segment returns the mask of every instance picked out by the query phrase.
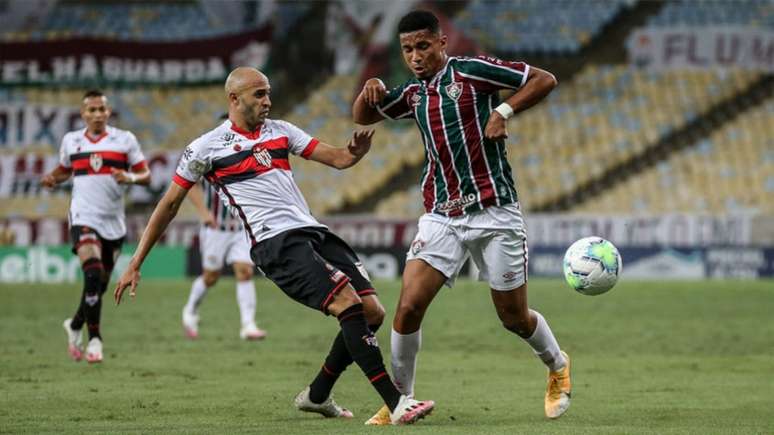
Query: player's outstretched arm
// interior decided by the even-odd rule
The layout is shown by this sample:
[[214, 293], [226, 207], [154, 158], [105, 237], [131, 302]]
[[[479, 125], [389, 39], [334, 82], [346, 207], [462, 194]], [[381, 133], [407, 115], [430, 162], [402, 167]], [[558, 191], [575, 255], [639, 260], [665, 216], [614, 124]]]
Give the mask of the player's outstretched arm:
[[380, 121], [385, 118], [380, 114], [376, 108], [384, 99], [387, 93], [387, 90], [383, 82], [377, 78], [371, 78], [365, 82], [364, 86], [353, 105], [353, 119], [355, 123], [362, 125], [369, 125]]
[[43, 187], [49, 188], [53, 188], [57, 185], [69, 179], [72, 173], [72, 169], [59, 165], [52, 171], [41, 178], [40, 182]]
[[485, 138], [493, 140], [499, 140], [507, 137], [505, 123], [508, 118], [515, 114], [532, 107], [546, 97], [557, 86], [557, 81], [553, 74], [541, 69], [535, 67], [531, 67], [525, 84], [502, 104], [492, 112], [485, 128]]
[[120, 304], [123, 293], [128, 286], [130, 289], [130, 295], [133, 299], [136, 294], [136, 288], [140, 278], [140, 268], [144, 260], [152, 248], [164, 232], [177, 213], [188, 191], [175, 183], [171, 183], [169, 188], [155, 208], [139, 242], [138, 246], [125, 271], [122, 275], [114, 291], [115, 304]]
[[309, 156], [309, 159], [316, 161], [337, 169], [345, 169], [357, 164], [370, 149], [374, 132], [373, 128], [365, 130], [355, 131], [352, 138], [346, 147], [340, 148], [336, 147], [320, 142]]

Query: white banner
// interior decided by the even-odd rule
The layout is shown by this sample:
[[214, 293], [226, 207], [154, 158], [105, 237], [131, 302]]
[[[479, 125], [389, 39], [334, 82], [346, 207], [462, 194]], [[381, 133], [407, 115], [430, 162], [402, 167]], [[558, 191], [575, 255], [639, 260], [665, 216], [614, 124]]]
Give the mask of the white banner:
[[0, 149], [19, 148], [34, 146], [44, 146], [54, 150], [58, 150], [59, 143], [63, 135], [68, 132], [83, 127], [79, 107], [29, 103], [25, 104], [19, 103], [10, 104], [6, 103], [0, 103]]
[[652, 70], [664, 69], [737, 68], [756, 70], [769, 73], [774, 72], [774, 31], [762, 28], [734, 27], [670, 27], [666, 28], [646, 28], [637, 30], [628, 38], [627, 45], [630, 62], [635, 65]]
[[565, 247], [578, 239], [592, 235], [599, 236], [612, 241], [618, 246], [635, 247], [674, 247], [745, 246], [753, 243], [751, 236], [752, 214], [718, 215], [674, 214], [646, 216], [632, 215], [610, 216], [551, 214], [527, 214], [526, 218], [528, 238], [530, 245], [545, 247]]

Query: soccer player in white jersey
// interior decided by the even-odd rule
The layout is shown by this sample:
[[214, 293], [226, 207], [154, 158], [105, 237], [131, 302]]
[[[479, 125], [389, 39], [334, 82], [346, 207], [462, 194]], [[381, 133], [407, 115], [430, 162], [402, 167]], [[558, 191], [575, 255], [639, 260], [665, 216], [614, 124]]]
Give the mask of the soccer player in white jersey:
[[[367, 125], [386, 119], [409, 119], [415, 121], [420, 131], [426, 154], [422, 188], [426, 212], [419, 220], [418, 233], [409, 250], [391, 336], [392, 372], [401, 393], [413, 394], [416, 360], [421, 342], [421, 323], [428, 307], [444, 284], [451, 286], [461, 266], [469, 257], [478, 265], [481, 279], [488, 281], [491, 297], [502, 325], [525, 340], [548, 369], [548, 383], [544, 400], [545, 415], [549, 418], [559, 418], [570, 407], [570, 359], [560, 348], [546, 320], [527, 304], [527, 250], [526, 232], [505, 148], [505, 121], [514, 114], [527, 109], [543, 99], [557, 84], [550, 73], [523, 63], [481, 56], [473, 58], [449, 56], [445, 52], [447, 37], [441, 32], [437, 18], [428, 11], [413, 11], [402, 17], [398, 25], [398, 34], [404, 61], [415, 77], [389, 91], [378, 77], [367, 80], [353, 107], [355, 123]], [[387, 423], [387, 411], [383, 409], [368, 421], [371, 425]], [[499, 90], [516, 91], [504, 102], [500, 103]]]
[[236, 281], [236, 296], [240, 314], [241, 325], [239, 336], [245, 340], [260, 340], [266, 337], [266, 331], [257, 327], [255, 322], [256, 300], [255, 288], [252, 280], [254, 266], [250, 257], [250, 246], [241, 221], [233, 215], [229, 207], [221, 201], [214, 185], [205, 181], [191, 187], [188, 197], [199, 214], [202, 224], [199, 234], [199, 244], [203, 272], [193, 282], [188, 300], [182, 311], [182, 320], [184, 331], [187, 337], [195, 340], [198, 336], [199, 313], [198, 309], [209, 288], [217, 283], [224, 263], [232, 265]]
[[252, 245], [251, 254], [253, 261], [280, 289], [297, 302], [338, 318], [340, 330], [320, 371], [311, 384], [297, 395], [295, 403], [300, 410], [319, 413], [327, 417], [353, 417], [351, 412], [338, 406], [332, 399], [331, 389], [339, 376], [353, 361], [361, 368], [388, 408], [391, 424], [410, 424], [429, 414], [435, 405], [432, 401], [419, 401], [398, 392], [386, 370], [374, 332], [383, 320], [384, 312], [365, 271], [351, 248], [312, 216], [306, 202], [294, 181], [288, 159], [290, 153], [339, 169], [347, 168], [357, 163], [370, 149], [373, 130], [355, 132], [347, 147], [337, 148], [319, 141], [288, 122], [267, 119], [271, 104], [269, 78], [253, 68], [241, 67], [231, 72], [224, 85], [229, 103], [229, 120], [194, 141], [185, 149], [170, 187], [155, 209], [134, 255], [114, 291], [117, 304], [128, 287], [133, 297], [140, 277], [140, 268], [148, 253], [173, 218], [191, 186], [202, 177], [217, 185], [221, 196], [233, 207], [243, 223]]
[[124, 210], [124, 192], [129, 184], [149, 185], [150, 181], [150, 172], [137, 140], [131, 132], [107, 125], [111, 112], [106, 96], [102, 92], [94, 90], [86, 93], [83, 98], [80, 112], [86, 128], [66, 133], [62, 141], [59, 166], [41, 178], [41, 185], [51, 189], [73, 176], [72, 198], [68, 216], [73, 253], [79, 257], [84, 277], [84, 285], [79, 305], [73, 317], [65, 320], [63, 325], [68, 337], [68, 353], [77, 362], [83, 358], [82, 339], [82, 326], [86, 323], [89, 339], [86, 349], [86, 360], [90, 363], [102, 362], [103, 356], [100, 323], [102, 299], [126, 233]]

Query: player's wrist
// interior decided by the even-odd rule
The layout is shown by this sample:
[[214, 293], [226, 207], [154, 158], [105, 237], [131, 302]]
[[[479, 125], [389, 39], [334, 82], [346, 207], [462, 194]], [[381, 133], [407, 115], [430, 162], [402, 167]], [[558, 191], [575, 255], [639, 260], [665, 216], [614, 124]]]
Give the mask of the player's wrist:
[[495, 108], [494, 110], [498, 113], [506, 120], [513, 116], [514, 112], [513, 108], [508, 104], [504, 102]]
[[138, 178], [137, 174], [131, 172], [127, 172], [127, 177], [128, 181], [130, 184], [134, 184], [137, 182]]

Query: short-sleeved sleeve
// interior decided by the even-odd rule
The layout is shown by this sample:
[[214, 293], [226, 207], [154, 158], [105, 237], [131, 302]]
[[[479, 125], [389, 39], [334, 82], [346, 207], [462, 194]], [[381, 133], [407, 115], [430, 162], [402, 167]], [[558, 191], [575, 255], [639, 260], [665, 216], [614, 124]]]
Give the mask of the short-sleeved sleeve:
[[419, 87], [418, 84], [409, 81], [400, 86], [395, 87], [388, 91], [381, 104], [377, 106], [378, 112], [384, 117], [392, 120], [403, 119], [414, 119], [413, 105], [411, 103], [411, 99]]
[[63, 138], [60, 146], [59, 155], [59, 164], [64, 168], [69, 169], [72, 167], [69, 150], [68, 149], [69, 138], [70, 134], [68, 132]]
[[127, 137], [127, 141], [129, 146], [128, 155], [128, 162], [132, 171], [136, 171], [141, 169], [145, 167], [146, 163], [145, 158], [140, 147], [139, 143], [134, 134], [128, 133]]
[[480, 56], [472, 58], [462, 58], [457, 62], [456, 67], [457, 72], [471, 83], [476, 90], [489, 93], [497, 91], [501, 89], [518, 89], [525, 84], [529, 73], [529, 65], [523, 62], [515, 61], [507, 61], [492, 57]]
[[190, 189], [195, 183], [199, 181], [204, 174], [208, 172], [211, 166], [211, 162], [209, 157], [203, 140], [197, 139], [185, 148], [180, 158], [177, 168], [173, 177], [173, 182], [186, 189]]
[[291, 123], [286, 121], [276, 121], [282, 130], [282, 132], [288, 139], [288, 147], [290, 152], [295, 155], [299, 155], [307, 160], [311, 154], [319, 143], [319, 141], [298, 127]]

